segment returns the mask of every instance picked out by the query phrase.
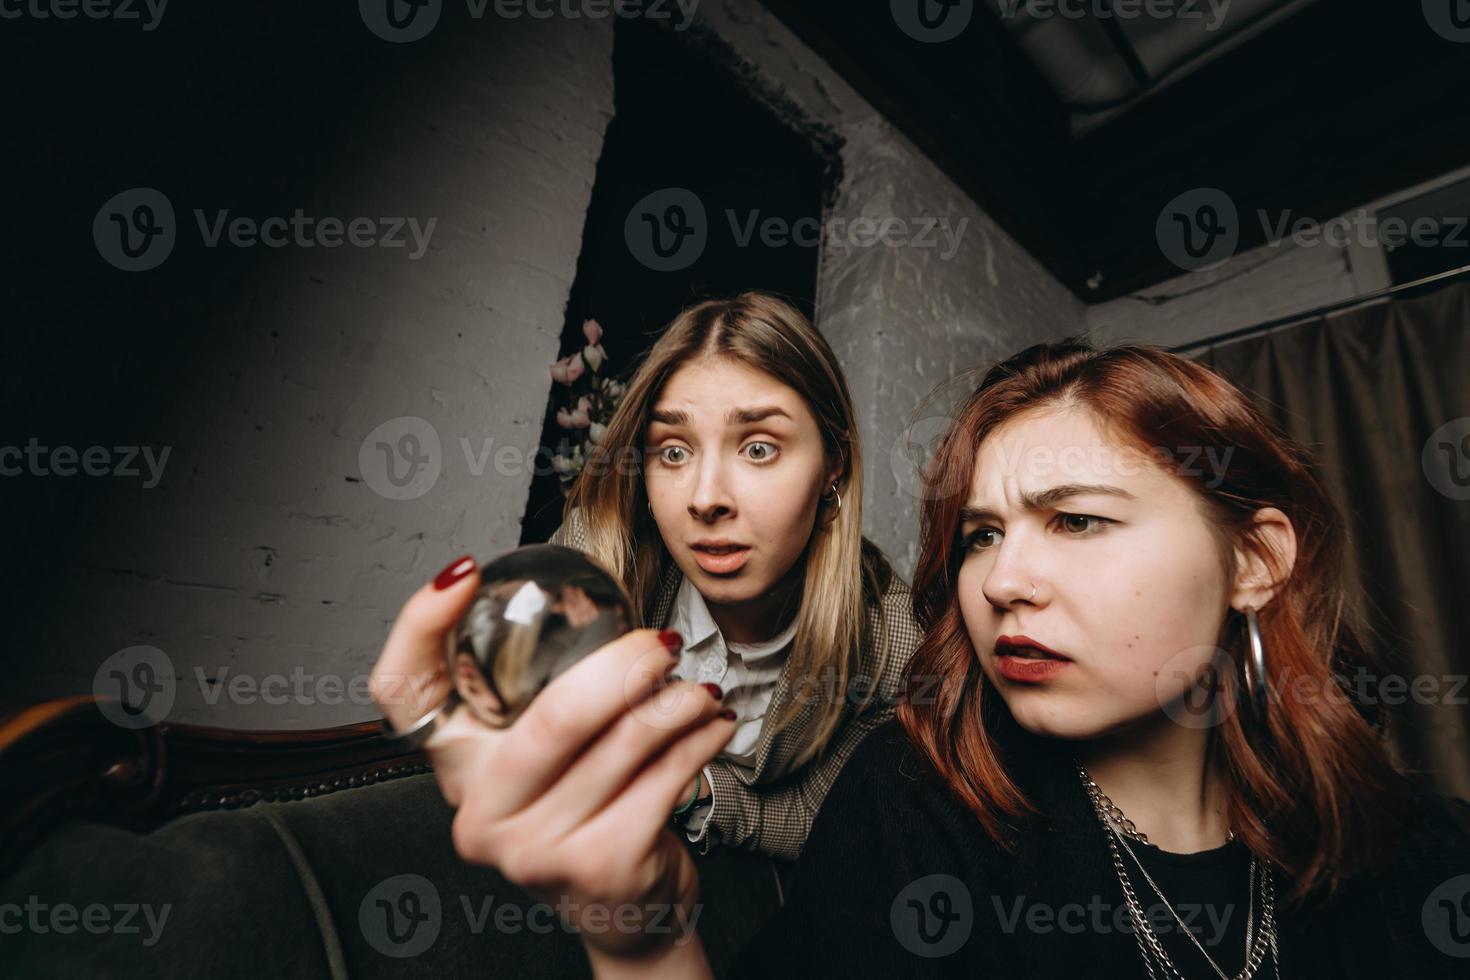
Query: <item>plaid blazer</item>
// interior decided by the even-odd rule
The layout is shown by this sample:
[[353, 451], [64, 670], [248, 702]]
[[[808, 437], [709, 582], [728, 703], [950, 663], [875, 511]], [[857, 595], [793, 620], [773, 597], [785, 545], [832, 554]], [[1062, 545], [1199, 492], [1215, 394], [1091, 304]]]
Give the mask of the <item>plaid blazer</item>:
[[[819, 698], [809, 697], [790, 723], [776, 734], [773, 724], [763, 726], [753, 771], [718, 757], [709, 764], [715, 802], [699, 845], [704, 854], [716, 843], [794, 860], [804, 845], [817, 812], [846, 761], [868, 733], [893, 717], [905, 669], [920, 640], [920, 631], [913, 615], [910, 587], [889, 567], [876, 547], [864, 539], [864, 556], [878, 565], [882, 593], [877, 603], [869, 602], [861, 662], [856, 677], [875, 692], [862, 713], [850, 702], [845, 716], [823, 753], [796, 769], [791, 762], [806, 743]], [[668, 561], [653, 595], [645, 625], [654, 628], [666, 627], [683, 577], [675, 562]], [[792, 676], [788, 657], [766, 713], [772, 720], [801, 688], [801, 678]], [[574, 511], [566, 523], [553, 534], [549, 543], [587, 550], [586, 532], [579, 511]], [[879, 670], [880, 638], [886, 635], [889, 648], [888, 660]]]

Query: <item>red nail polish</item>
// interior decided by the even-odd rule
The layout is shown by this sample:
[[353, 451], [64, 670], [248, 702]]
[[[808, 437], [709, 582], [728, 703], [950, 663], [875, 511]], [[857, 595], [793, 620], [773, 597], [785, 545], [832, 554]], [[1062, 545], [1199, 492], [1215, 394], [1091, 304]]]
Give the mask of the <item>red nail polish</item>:
[[659, 640], [671, 654], [677, 655], [683, 647], [683, 637], [676, 631], [667, 629], [660, 632], [659, 636]]
[[724, 693], [719, 685], [707, 682], [700, 685], [708, 691], [715, 700], [723, 700]]
[[463, 556], [442, 570], [433, 581], [435, 590], [442, 591], [448, 588], [475, 570], [476, 566], [475, 560], [470, 556]]
[[719, 717], [720, 717], [726, 720], [735, 720], [736, 714], [733, 709], [726, 708], [719, 712]]

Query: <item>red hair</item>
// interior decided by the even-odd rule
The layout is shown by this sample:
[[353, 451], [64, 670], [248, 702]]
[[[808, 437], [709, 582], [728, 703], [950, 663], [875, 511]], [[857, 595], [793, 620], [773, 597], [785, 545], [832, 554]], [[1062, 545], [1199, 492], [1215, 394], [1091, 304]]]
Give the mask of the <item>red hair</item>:
[[[1266, 543], [1251, 532], [1252, 517], [1260, 507], [1278, 507], [1290, 520], [1298, 540], [1297, 560], [1259, 616], [1272, 695], [1264, 724], [1244, 703], [1212, 729], [1211, 755], [1220, 753], [1229, 788], [1228, 824], [1251, 851], [1280, 867], [1295, 883], [1288, 899], [1301, 900], [1382, 862], [1395, 835], [1402, 786], [1382, 736], [1336, 678], [1369, 661], [1360, 628], [1353, 619], [1341, 558], [1345, 538], [1335, 508], [1315, 475], [1309, 453], [1277, 428], [1231, 382], [1196, 362], [1142, 344], [1096, 349], [1080, 341], [1033, 346], [991, 369], [958, 411], [926, 471], [921, 520], [921, 549], [913, 580], [914, 611], [925, 635], [909, 665], [908, 694], [898, 706], [898, 718], [918, 751], [995, 839], [1006, 843], [1009, 829], [1035, 812], [1003, 763], [1002, 744], [1016, 725], [1000, 697], [986, 684], [961, 616], [955, 587], [960, 564], [959, 513], [971, 485], [980, 445], [1000, 424], [1037, 409], [1083, 408], [1123, 446], [1141, 449], [1196, 491], [1229, 570], [1233, 546], [1248, 550], [1280, 570]], [[1232, 610], [1218, 644], [1231, 658], [1219, 695], [1236, 697], [1245, 643], [1244, 616]], [[1200, 468], [1169, 463], [1185, 447], [1231, 449], [1226, 473], [1206, 479]], [[919, 697], [919, 678], [940, 678]]]

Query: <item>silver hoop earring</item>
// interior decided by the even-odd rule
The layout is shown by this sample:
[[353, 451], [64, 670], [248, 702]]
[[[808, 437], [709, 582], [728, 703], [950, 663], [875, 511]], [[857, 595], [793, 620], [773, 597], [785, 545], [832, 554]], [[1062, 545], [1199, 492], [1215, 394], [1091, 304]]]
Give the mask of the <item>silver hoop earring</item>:
[[1248, 645], [1247, 655], [1242, 669], [1245, 676], [1245, 684], [1251, 704], [1259, 718], [1264, 718], [1267, 712], [1269, 695], [1264, 646], [1257, 611], [1253, 608], [1247, 608], [1243, 611], [1246, 622]]
[[830, 503], [834, 497], [836, 501], [836, 509], [834, 512], [834, 517], [840, 512], [842, 504], [842, 500], [835, 483], [831, 485], [829, 495], [823, 495], [822, 500]]

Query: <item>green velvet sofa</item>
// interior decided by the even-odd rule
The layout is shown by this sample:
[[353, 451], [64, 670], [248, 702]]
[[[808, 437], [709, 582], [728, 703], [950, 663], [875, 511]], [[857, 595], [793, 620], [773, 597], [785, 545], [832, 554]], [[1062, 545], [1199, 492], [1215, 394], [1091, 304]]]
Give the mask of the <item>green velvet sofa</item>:
[[[17, 791], [6, 801], [0, 885], [0, 975], [23, 977], [273, 977], [581, 977], [590, 975], [580, 941], [555, 914], [492, 871], [462, 863], [450, 844], [451, 813], [422, 757], [395, 755], [370, 725], [296, 733], [259, 734], [169, 725], [128, 732], [106, 722], [89, 699], [68, 699], [12, 715], [0, 724], [0, 778]], [[789, 864], [749, 852], [718, 849], [696, 857], [703, 881], [697, 928], [719, 974], [778, 906]]]

